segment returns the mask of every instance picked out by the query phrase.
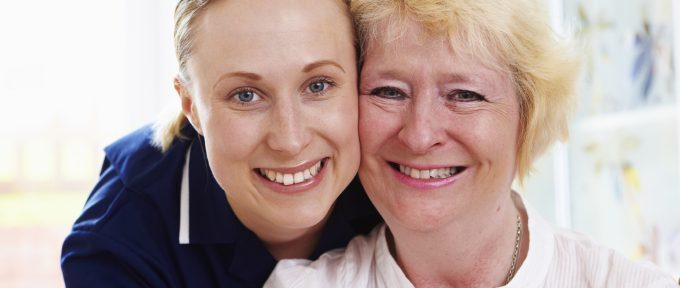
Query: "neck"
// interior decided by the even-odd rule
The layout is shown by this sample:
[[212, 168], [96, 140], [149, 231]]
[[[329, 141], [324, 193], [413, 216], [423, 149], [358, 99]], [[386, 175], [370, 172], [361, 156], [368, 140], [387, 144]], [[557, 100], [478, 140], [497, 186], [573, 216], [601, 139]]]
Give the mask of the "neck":
[[[295, 221], [279, 223], [274, 223], [260, 217], [253, 217], [252, 213], [248, 213], [236, 205], [232, 205], [231, 207], [239, 221], [248, 229], [254, 233], [262, 242], [264, 246], [273, 257], [277, 260], [293, 258], [309, 258], [319, 243], [324, 227], [334, 208], [332, 206], [320, 220], [310, 219], [306, 222]], [[309, 223], [315, 223], [310, 226], [304, 226]]]
[[248, 225], [243, 221], [245, 225], [251, 229], [258, 237], [262, 242], [265, 247], [276, 260], [295, 258], [309, 258], [319, 243], [324, 227], [333, 209], [331, 208], [327, 214], [317, 223], [313, 226], [300, 228], [296, 227], [283, 227], [280, 225]]
[[[512, 264], [512, 257], [514, 252], [517, 232], [517, 218], [521, 210], [516, 207], [510, 194], [507, 199], [503, 199], [497, 206], [473, 215], [462, 216], [442, 227], [428, 231], [417, 231], [406, 229], [397, 225], [389, 225], [393, 238], [387, 237], [391, 243], [392, 253], [406, 275], [415, 286], [482, 287], [497, 287], [506, 284], [508, 273]], [[515, 269], [516, 272], [526, 255], [525, 251], [528, 244], [525, 215], [521, 215], [523, 220], [522, 242]]]
[[284, 231], [284, 233], [276, 233], [279, 235], [272, 235], [272, 237], [264, 236], [260, 236], [261, 241], [262, 240], [265, 247], [276, 260], [295, 258], [301, 258], [306, 259], [310, 257], [317, 245], [321, 237], [323, 227], [327, 219], [310, 228], [293, 231]]

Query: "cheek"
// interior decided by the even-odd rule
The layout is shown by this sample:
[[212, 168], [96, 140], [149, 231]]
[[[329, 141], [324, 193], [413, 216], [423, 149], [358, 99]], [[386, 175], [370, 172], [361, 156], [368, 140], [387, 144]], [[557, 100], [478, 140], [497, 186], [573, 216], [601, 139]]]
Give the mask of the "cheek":
[[389, 136], [389, 135], [394, 128], [399, 123], [399, 119], [372, 104], [367, 98], [369, 96], [361, 96], [359, 104], [359, 137], [361, 145], [362, 155], [369, 156], [366, 154], [371, 154], [378, 150], [378, 149]]
[[345, 177], [353, 177], [359, 167], [360, 155], [357, 124], [358, 122], [358, 112], [356, 96], [351, 88], [345, 91], [341, 91], [331, 99], [325, 101], [315, 102], [308, 102], [304, 104], [304, 109], [299, 120], [304, 122], [304, 133], [309, 136], [310, 141], [309, 150], [302, 154], [308, 154], [307, 152], [316, 153], [311, 151], [330, 153], [335, 159], [337, 166], [335, 166], [339, 184], [345, 180]]
[[397, 125], [393, 125], [399, 122], [398, 118], [383, 117], [376, 121], [367, 121], [367, 125], [360, 125], [360, 139], [362, 159], [367, 158], [366, 159], [378, 157], [378, 155], [382, 155], [384, 157], [389, 156], [394, 152], [402, 151], [399, 145], [399, 141], [397, 137], [399, 130]]
[[258, 119], [252, 119], [255, 117], [235, 117], [226, 113], [214, 113], [205, 119], [203, 130], [208, 158], [211, 167], [217, 175], [244, 173], [244, 169], [238, 169], [239, 165], [247, 165], [248, 160], [252, 155], [262, 141], [262, 133]]
[[510, 170], [514, 171], [517, 153], [517, 141], [519, 130], [519, 119], [518, 115], [506, 114], [508, 115], [496, 115], [479, 124], [471, 131], [475, 136], [467, 144], [472, 144], [473, 150], [476, 150], [480, 157], [485, 158], [493, 164], [494, 169], [499, 169], [503, 171]]
[[358, 151], [358, 112], [356, 95], [345, 95], [348, 97], [343, 97], [333, 105], [330, 105], [325, 109], [317, 111], [318, 116], [311, 120], [313, 123], [317, 123], [321, 125], [318, 129], [328, 137], [336, 145], [348, 150], [354, 150]]

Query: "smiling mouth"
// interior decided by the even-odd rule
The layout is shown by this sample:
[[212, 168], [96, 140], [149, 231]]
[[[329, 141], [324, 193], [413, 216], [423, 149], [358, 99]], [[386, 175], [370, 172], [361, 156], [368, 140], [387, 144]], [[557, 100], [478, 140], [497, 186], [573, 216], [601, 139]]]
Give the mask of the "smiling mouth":
[[308, 168], [295, 172], [282, 172], [270, 169], [260, 168], [255, 169], [259, 175], [268, 180], [272, 182], [287, 186], [295, 184], [304, 183], [309, 181], [315, 176], [324, 168], [328, 158], [325, 158]]
[[456, 166], [440, 168], [428, 169], [423, 170], [410, 167], [392, 162], [388, 162], [389, 166], [402, 174], [411, 178], [418, 179], [443, 179], [452, 177], [461, 173], [467, 168], [463, 166]]

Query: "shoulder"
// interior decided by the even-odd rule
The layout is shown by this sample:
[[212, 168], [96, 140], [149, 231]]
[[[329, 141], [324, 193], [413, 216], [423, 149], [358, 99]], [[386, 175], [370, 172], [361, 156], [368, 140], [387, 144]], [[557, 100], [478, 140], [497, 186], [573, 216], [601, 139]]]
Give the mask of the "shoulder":
[[[83, 244], [83, 240], [87, 240], [87, 245], [110, 245], [116, 241], [120, 241], [114, 245], [133, 247], [138, 247], [141, 252], [159, 243], [158, 241], [167, 238], [167, 234], [177, 230], [176, 226], [179, 210], [179, 184], [174, 188], [162, 178], [143, 189], [138, 190], [128, 185], [117, 168], [106, 158], [100, 176], [89, 196], [79, 216], [74, 223], [69, 236], [64, 243], [63, 252], [65, 253], [71, 248], [77, 249], [77, 245]], [[70, 239], [80, 239], [75, 242]]]
[[[528, 203], [524, 203], [528, 217], [529, 244], [527, 257], [509, 287], [677, 287], [675, 281], [655, 266], [632, 261], [610, 248], [605, 247], [597, 243], [588, 236], [576, 231], [556, 227], [545, 221]], [[664, 286], [666, 282], [676, 286]]]
[[176, 235], [179, 209], [179, 189], [182, 176], [182, 167], [187, 144], [178, 143], [167, 152], [163, 153], [151, 144], [150, 140], [153, 132], [151, 126], [145, 126], [116, 141], [106, 148], [106, 152], [99, 178], [88, 198], [80, 215], [74, 224], [73, 229], [64, 244], [63, 253], [77, 250], [86, 238], [88, 245], [100, 244], [109, 246], [113, 243], [102, 243], [108, 241], [121, 241], [115, 245], [139, 248], [141, 252], [153, 247], [159, 240], [170, 239], [168, 236]]
[[153, 129], [150, 124], [136, 130], [122, 137], [106, 147], [105, 149], [106, 157], [117, 170], [123, 171], [140, 166], [141, 163], [147, 163], [151, 161], [158, 160], [162, 155], [161, 150], [152, 145]]
[[384, 224], [375, 228], [370, 234], [357, 236], [350, 241], [346, 248], [333, 250], [323, 254], [315, 261], [299, 259], [283, 260], [278, 263], [264, 287], [270, 288], [279, 287], [368, 287], [374, 282], [373, 278], [376, 274], [376, 252], [379, 241], [384, 241]]
[[114, 168], [105, 161], [101, 177], [87, 201], [81, 214], [74, 224], [72, 230], [64, 241], [62, 248], [61, 265], [65, 283], [69, 286], [88, 286], [104, 279], [110, 280], [111, 285], [123, 287], [137, 286], [142, 278], [145, 283], [154, 283], [153, 286], [163, 286], [162, 276], [158, 273], [160, 264], [170, 259], [163, 259], [164, 251], [169, 243], [163, 239], [167, 237], [163, 231], [167, 229], [160, 214], [148, 201], [141, 201], [140, 197], [124, 186]]
[[[168, 151], [164, 153], [150, 143], [153, 132], [151, 125], [147, 125], [119, 139], [105, 148], [105, 156], [99, 178], [88, 199], [81, 215], [74, 226], [75, 229], [96, 224], [117, 214], [127, 206], [164, 206], [153, 202], [170, 200], [171, 191], [178, 190], [186, 151], [188, 144], [178, 140]], [[134, 209], [146, 209], [140, 211], [146, 211], [154, 207], [134, 207], [130, 214], [145, 218], [141, 213], [134, 213]], [[153, 194], [163, 194], [162, 197]]]
[[134, 155], [136, 151], [143, 150], [150, 150], [152, 149], [160, 152], [160, 150], [152, 146], [151, 141], [154, 132], [153, 131], [152, 125], [146, 125], [135, 130], [131, 132], [115, 141], [105, 148], [107, 155], [112, 156], [115, 158], [121, 157], [125, 157], [128, 155]]
[[167, 151], [163, 152], [157, 147], [152, 144], [152, 139], [154, 132], [152, 125], [146, 125], [122, 137], [105, 148], [106, 159], [110, 164], [118, 173], [121, 180], [128, 186], [134, 185], [135, 182], [148, 182], [148, 178], [155, 178], [155, 172], [167, 170], [168, 164], [181, 164], [188, 146], [195, 135], [195, 132], [189, 124], [182, 129], [182, 133], [191, 136], [186, 139], [176, 139]]
[[168, 278], [158, 271], [169, 269], [165, 263], [172, 263], [172, 252], [178, 232], [179, 182], [181, 178], [181, 168], [184, 161], [182, 147], [173, 152], [164, 153], [152, 146], [150, 141], [153, 132], [151, 126], [146, 126], [119, 139], [105, 149], [106, 153], [99, 178], [88, 198], [80, 215], [63, 243], [61, 263], [65, 281], [76, 286], [90, 281], [92, 277], [116, 278], [115, 283], [125, 286], [139, 279], [162, 286]]
[[652, 263], [639, 261], [639, 262], [632, 261], [613, 249], [600, 245], [584, 234], [569, 230], [561, 229], [554, 229], [555, 243], [555, 253], [552, 264], [552, 276], [563, 275], [553, 279], [559, 279], [565, 276], [587, 286], [596, 287], [677, 287], [674, 279]]

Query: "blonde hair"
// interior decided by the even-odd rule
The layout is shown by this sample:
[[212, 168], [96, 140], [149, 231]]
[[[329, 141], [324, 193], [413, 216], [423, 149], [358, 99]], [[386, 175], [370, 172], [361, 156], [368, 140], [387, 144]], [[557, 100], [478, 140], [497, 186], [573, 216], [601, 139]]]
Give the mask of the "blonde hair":
[[[175, 9], [174, 19], [175, 23], [174, 30], [174, 42], [176, 57], [179, 65], [179, 72], [177, 78], [185, 87], [189, 87], [188, 83], [191, 81], [187, 72], [187, 63], [192, 51], [193, 41], [193, 37], [192, 25], [199, 16], [206, 5], [210, 3], [210, 0], [179, 0]], [[182, 127], [187, 123], [187, 119], [181, 110], [168, 116], [164, 117], [155, 123], [152, 143], [163, 151], [167, 151], [175, 138], [182, 137], [181, 132]]]
[[514, 81], [520, 104], [520, 131], [518, 141], [516, 176], [520, 183], [530, 172], [533, 161], [539, 156], [556, 140], [566, 140], [568, 136], [568, 122], [573, 109], [575, 87], [580, 61], [570, 43], [558, 38], [549, 25], [547, 14], [539, 0], [352, 0], [350, 8], [354, 20], [362, 51], [366, 51], [373, 41], [391, 41], [402, 36], [409, 22], [417, 23], [431, 35], [447, 37], [456, 52], [480, 59], [490, 66], [498, 58], [502, 67], [492, 67], [509, 73]]

